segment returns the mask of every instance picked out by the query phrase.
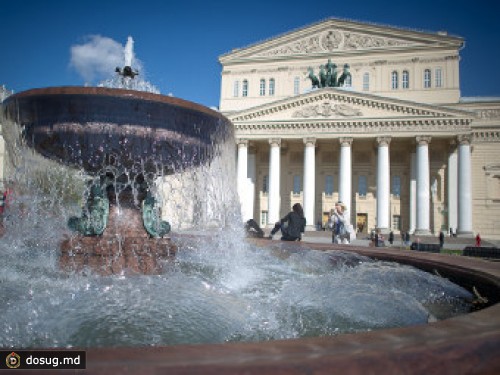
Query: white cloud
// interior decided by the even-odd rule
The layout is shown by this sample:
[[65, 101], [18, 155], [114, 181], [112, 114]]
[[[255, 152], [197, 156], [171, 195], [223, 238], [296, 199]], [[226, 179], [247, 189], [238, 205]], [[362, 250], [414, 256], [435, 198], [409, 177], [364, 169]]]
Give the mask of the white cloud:
[[123, 67], [124, 63], [124, 46], [118, 42], [110, 38], [97, 35], [87, 36], [85, 44], [73, 45], [71, 48], [71, 58], [70, 65], [82, 76], [86, 83], [90, 83], [96, 80], [111, 77], [114, 73], [116, 67]]

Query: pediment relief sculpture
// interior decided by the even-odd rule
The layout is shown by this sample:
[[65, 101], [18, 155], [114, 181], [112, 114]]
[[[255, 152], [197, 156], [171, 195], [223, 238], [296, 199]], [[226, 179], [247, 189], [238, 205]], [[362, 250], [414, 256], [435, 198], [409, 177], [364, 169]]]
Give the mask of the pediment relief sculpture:
[[291, 43], [286, 44], [273, 49], [267, 50], [256, 55], [263, 57], [269, 56], [301, 54], [318, 53], [338, 51], [372, 49], [399, 46], [406, 46], [415, 44], [415, 43], [400, 39], [377, 36], [335, 29], [331, 29], [321, 33], [297, 40]]
[[358, 109], [346, 104], [335, 104], [328, 102], [323, 102], [325, 103], [314, 105], [306, 106], [301, 108], [293, 113], [292, 117], [297, 118], [324, 117], [346, 117], [363, 116], [362, 112]]

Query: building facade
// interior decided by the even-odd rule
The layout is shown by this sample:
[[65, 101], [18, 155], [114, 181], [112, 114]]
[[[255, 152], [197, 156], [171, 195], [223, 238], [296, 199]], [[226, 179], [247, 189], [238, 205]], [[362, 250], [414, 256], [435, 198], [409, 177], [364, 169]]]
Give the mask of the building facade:
[[[463, 39], [443, 32], [431, 33], [336, 19], [328, 19], [317, 23], [220, 56], [222, 71], [220, 109], [235, 124], [238, 149], [238, 187], [244, 221], [253, 218], [263, 226], [271, 226], [298, 202], [303, 205], [309, 229], [324, 224], [330, 210], [339, 199], [346, 204], [352, 225], [361, 233], [368, 233], [373, 229], [403, 231], [419, 234], [433, 234], [451, 229], [460, 235], [470, 236], [477, 232], [484, 236], [500, 236], [500, 133], [500, 98], [461, 98], [459, 76], [460, 49], [465, 45]], [[350, 74], [341, 87], [330, 87], [324, 84], [325, 71], [333, 73], [332, 64], [336, 64], [338, 78], [347, 68]], [[321, 82], [313, 89], [310, 73]]]

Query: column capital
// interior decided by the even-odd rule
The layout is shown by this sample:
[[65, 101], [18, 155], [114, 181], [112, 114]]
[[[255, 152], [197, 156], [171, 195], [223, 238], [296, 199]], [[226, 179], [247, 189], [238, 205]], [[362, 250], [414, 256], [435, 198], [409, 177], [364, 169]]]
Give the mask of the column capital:
[[431, 137], [429, 136], [417, 136], [416, 139], [417, 145], [428, 145], [431, 141]]
[[307, 146], [315, 146], [316, 144], [317, 139], [312, 137], [307, 137], [309, 138], [304, 138], [303, 141], [306, 147]]
[[472, 141], [472, 134], [459, 134], [461, 135], [457, 135], [457, 141], [459, 145], [470, 145]]
[[269, 138], [269, 143], [272, 147], [274, 145], [277, 146], [281, 146], [281, 142], [282, 142], [281, 138], [271, 138], [270, 140]]
[[239, 148], [240, 147], [248, 147], [249, 144], [249, 140], [247, 139], [242, 138], [238, 138], [237, 137], [236, 142]]
[[353, 141], [353, 138], [351, 137], [340, 137], [339, 140], [341, 147], [346, 146], [351, 146]]
[[379, 136], [381, 137], [377, 137], [376, 140], [378, 144], [379, 147], [388, 146], [390, 146], [389, 145], [391, 141], [392, 137], [388, 136]]

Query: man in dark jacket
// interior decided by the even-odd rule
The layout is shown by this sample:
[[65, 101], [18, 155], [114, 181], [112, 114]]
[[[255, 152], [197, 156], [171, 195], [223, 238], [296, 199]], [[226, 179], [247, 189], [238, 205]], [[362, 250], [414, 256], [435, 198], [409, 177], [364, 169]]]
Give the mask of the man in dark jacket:
[[306, 220], [304, 216], [302, 207], [299, 202], [292, 207], [292, 211], [290, 212], [278, 222], [276, 223], [269, 236], [270, 240], [276, 232], [281, 229], [282, 235], [281, 240], [286, 241], [301, 241], [301, 235], [305, 230]]

